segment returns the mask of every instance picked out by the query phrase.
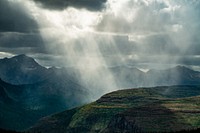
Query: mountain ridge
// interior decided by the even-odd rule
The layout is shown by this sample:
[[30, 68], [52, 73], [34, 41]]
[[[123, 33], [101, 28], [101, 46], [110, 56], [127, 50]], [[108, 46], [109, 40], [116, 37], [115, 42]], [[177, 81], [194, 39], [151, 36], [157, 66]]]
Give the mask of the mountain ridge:
[[0, 75], [1, 79], [9, 83], [17, 85], [24, 84], [28, 84], [35, 83], [44, 79], [49, 75], [48, 69], [38, 64], [34, 59], [23, 54], [21, 55], [20, 55], [9, 58], [0, 59]]
[[[38, 81], [30, 82], [25, 82], [23, 75], [31, 74], [28, 76], [34, 76], [34, 72], [39, 72], [34, 70], [33, 75], [30, 73], [22, 73], [22, 75], [16, 75], [22, 77], [23, 84], [12, 84], [7, 82], [0, 78], [0, 128], [5, 128], [5, 129], [21, 131], [29, 127], [35, 123], [39, 119], [47, 115], [58, 112], [77, 106], [81, 105], [87, 102], [87, 97], [89, 93], [87, 89], [81, 85], [76, 80], [61, 69], [48, 69], [44, 68], [37, 63], [33, 58], [28, 57], [24, 55], [19, 55], [21, 56], [14, 57], [10, 59], [6, 59], [0, 60], [0, 62], [21, 62], [20, 60], [24, 61], [26, 67], [30, 67], [35, 66], [39, 69], [40, 73], [38, 73], [38, 76], [43, 78], [38, 79]], [[10, 71], [9, 67], [14, 67], [7, 64], [8, 71]], [[14, 68], [18, 69], [21, 74], [21, 69], [16, 68], [17, 64]], [[14, 70], [10, 72], [16, 74]], [[25, 65], [20, 63], [18, 64], [23, 66]], [[43, 76], [44, 72], [46, 74], [44, 78]], [[11, 77], [14, 79], [16, 77]], [[29, 79], [28, 81], [33, 79]]]
[[83, 133], [113, 133], [130, 132], [134, 133], [145, 132], [176, 132], [185, 130], [187, 131], [196, 129], [200, 128], [199, 122], [200, 118], [198, 114], [200, 113], [200, 86], [169, 86], [165, 87], [139, 88], [120, 90], [116, 91], [106, 94], [96, 101], [86, 105], [59, 113], [54, 115], [49, 116], [42, 119], [34, 126], [28, 130], [29, 132], [54, 133], [61, 133], [65, 132], [74, 133], [78, 132]]
[[[199, 71], [195, 71], [184, 66], [182, 66], [178, 65], [178, 66], [170, 68], [163, 70], [159, 70], [151, 69], [147, 72], [144, 72], [134, 67], [119, 66], [108, 68], [108, 69], [113, 75], [115, 80], [118, 84], [119, 88], [127, 88], [145, 86], [149, 87], [152, 86], [175, 85], [183, 84], [186, 85], [183, 83], [190, 84], [200, 84], [200, 73]], [[51, 76], [52, 76], [52, 73], [57, 73], [54, 71], [61, 71], [61, 70], [66, 74], [70, 74], [70, 76], [75, 78], [79, 78], [80, 74], [79, 73], [78, 71], [84, 71], [80, 69], [70, 68], [72, 69], [66, 68], [53, 68], [53, 67], [48, 69], [42, 66], [36, 62], [33, 58], [29, 57], [24, 54], [23, 54], [9, 58], [0, 59], [0, 78], [5, 81], [11, 84], [17, 84], [15, 85], [36, 83], [42, 81]], [[79, 76], [73, 76], [75, 75], [79, 75]], [[180, 79], [183, 78], [185, 79]]]

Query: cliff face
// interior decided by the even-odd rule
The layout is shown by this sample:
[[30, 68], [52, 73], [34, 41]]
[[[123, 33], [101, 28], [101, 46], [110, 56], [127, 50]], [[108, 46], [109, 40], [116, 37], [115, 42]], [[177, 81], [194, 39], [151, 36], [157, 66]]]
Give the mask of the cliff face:
[[28, 131], [33, 132], [52, 133], [56, 132], [65, 133], [77, 133], [75, 132], [84, 133], [129, 133], [152, 132], [166, 132], [186, 130], [196, 129], [200, 127], [200, 86], [174, 86], [170, 87], [165, 87], [145, 88], [122, 90], [110, 93], [103, 96], [98, 100], [90, 104], [54, 115], [48, 117], [43, 119]]

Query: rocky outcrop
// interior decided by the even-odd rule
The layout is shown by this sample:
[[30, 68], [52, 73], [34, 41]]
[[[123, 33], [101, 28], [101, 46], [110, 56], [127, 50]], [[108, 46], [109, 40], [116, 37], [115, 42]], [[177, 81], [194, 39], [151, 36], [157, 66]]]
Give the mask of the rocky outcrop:
[[119, 114], [115, 116], [111, 121], [108, 126], [105, 130], [104, 132], [107, 133], [141, 133], [142, 131], [143, 130], [139, 127], [137, 125], [135, 121], [129, 121], [124, 115], [120, 114]]

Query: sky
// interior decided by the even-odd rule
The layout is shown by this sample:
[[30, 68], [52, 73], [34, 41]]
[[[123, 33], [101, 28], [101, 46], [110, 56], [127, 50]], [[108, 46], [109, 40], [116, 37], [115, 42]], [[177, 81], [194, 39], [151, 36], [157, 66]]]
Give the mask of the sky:
[[[20, 54], [26, 54], [36, 59], [40, 63], [45, 66], [69, 67], [74, 66], [84, 69], [89, 68], [91, 72], [96, 71], [99, 66], [111, 66], [126, 65], [136, 67], [143, 69], [149, 69], [156, 68], [161, 69], [179, 65], [184, 65], [192, 68], [196, 70], [200, 70], [200, 21], [200, 0], [83, 0], [8, 0], [0, 0], [0, 58], [9, 57]], [[112, 76], [107, 77], [112, 78]]]

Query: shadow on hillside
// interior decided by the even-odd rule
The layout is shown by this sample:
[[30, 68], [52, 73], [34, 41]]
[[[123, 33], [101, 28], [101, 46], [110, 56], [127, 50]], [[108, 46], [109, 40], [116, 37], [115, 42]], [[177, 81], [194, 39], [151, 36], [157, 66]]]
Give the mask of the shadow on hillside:
[[107, 133], [122, 133], [120, 132], [127, 133], [134, 133], [153, 132], [163, 132], [167, 131], [170, 132], [170, 128], [172, 132], [175, 131], [182, 131], [188, 129], [192, 129], [190, 124], [189, 126], [189, 124], [179, 120], [179, 119], [175, 112], [174, 112], [158, 103], [151, 103], [153, 104], [149, 104], [139, 107], [132, 108], [125, 111], [116, 115], [115, 116], [110, 122], [108, 126], [105, 131]]

